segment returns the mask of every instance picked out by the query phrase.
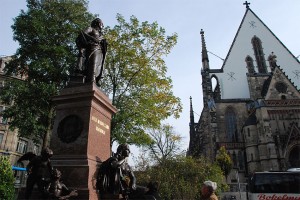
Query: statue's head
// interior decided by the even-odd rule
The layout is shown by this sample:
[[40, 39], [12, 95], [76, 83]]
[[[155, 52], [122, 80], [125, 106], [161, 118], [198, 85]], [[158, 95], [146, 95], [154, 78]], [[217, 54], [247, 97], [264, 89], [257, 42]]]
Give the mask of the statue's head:
[[52, 173], [52, 177], [56, 179], [59, 179], [61, 176], [61, 172], [57, 169], [53, 169]]
[[48, 147], [44, 148], [41, 152], [41, 156], [44, 158], [51, 158], [53, 155], [53, 151], [49, 148]]
[[99, 18], [94, 19], [91, 23], [91, 27], [96, 28], [100, 28], [101, 30], [104, 26], [104, 25], [101, 19]]
[[117, 149], [117, 154], [122, 155], [124, 157], [128, 157], [130, 153], [129, 145], [125, 143], [124, 144], [120, 144]]

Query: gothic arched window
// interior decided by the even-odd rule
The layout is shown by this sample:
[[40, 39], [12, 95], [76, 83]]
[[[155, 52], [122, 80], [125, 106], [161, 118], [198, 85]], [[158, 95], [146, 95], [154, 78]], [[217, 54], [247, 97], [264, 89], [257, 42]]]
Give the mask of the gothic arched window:
[[248, 137], [250, 137], [250, 130], [251, 129], [247, 128]]
[[248, 55], [245, 60], [247, 65], [248, 73], [250, 74], [254, 74], [255, 72], [253, 61], [252, 57]]
[[237, 157], [235, 152], [233, 152], [232, 158], [233, 162], [233, 165], [236, 169], [237, 165]]
[[261, 41], [257, 36], [254, 36], [252, 39], [252, 44], [255, 55], [256, 60], [258, 69], [259, 74], [260, 73], [267, 73], [267, 69], [265, 60]]
[[225, 113], [225, 118], [226, 128], [227, 138], [228, 142], [235, 142], [237, 139], [237, 133], [236, 135], [237, 130], [236, 115], [233, 109], [234, 108], [228, 107]]
[[240, 170], [244, 170], [244, 160], [243, 155], [241, 151], [238, 152], [239, 167]]
[[220, 86], [219, 81], [216, 75], [212, 75], [211, 78], [211, 80], [213, 88], [212, 92], [214, 100], [219, 100], [221, 97], [220, 92], [221, 94], [220, 90]]

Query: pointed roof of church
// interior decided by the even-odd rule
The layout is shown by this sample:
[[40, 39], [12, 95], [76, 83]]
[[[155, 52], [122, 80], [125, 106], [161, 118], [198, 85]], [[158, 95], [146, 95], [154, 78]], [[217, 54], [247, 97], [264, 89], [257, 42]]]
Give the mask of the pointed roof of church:
[[255, 37], [260, 39], [268, 72], [271, 71], [267, 62], [267, 56], [273, 51], [277, 56], [278, 65], [281, 65], [286, 74], [297, 87], [300, 88], [300, 63], [297, 59], [287, 48], [265, 24], [250, 8], [248, 3], [246, 6], [246, 11], [236, 34], [220, 71], [221, 73], [216, 74], [220, 83], [222, 100], [223, 99], [250, 98], [250, 94], [246, 75], [248, 71], [247, 71], [245, 59], [248, 56], [252, 57], [254, 61], [254, 66], [257, 67], [255, 53], [253, 49], [252, 40]]

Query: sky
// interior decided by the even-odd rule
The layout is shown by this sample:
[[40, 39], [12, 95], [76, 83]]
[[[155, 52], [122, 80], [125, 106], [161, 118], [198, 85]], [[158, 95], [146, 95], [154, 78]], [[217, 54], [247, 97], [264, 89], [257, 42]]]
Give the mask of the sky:
[[[169, 55], [165, 59], [168, 70], [168, 75], [173, 79], [173, 89], [174, 95], [180, 98], [183, 105], [183, 111], [179, 119], [169, 118], [166, 122], [173, 126], [176, 132], [183, 137], [182, 149], [187, 149], [189, 141], [189, 130], [190, 96], [192, 97], [195, 116], [195, 120], [198, 121], [203, 107], [202, 99], [201, 76], [200, 70], [202, 66], [201, 59], [201, 45], [200, 30], [204, 29], [207, 49], [214, 54], [208, 54], [210, 67], [213, 69], [217, 69], [221, 68], [223, 62], [221, 58], [225, 58], [246, 10], [243, 0], [89, 0], [89, 11], [94, 14], [98, 14], [106, 26], [112, 27], [117, 24], [116, 17], [117, 13], [123, 15], [128, 22], [131, 15], [137, 16], [140, 22], [147, 21], [151, 23], [156, 21], [161, 27], [165, 28], [167, 35], [178, 33], [178, 42]], [[295, 56], [300, 56], [300, 0], [248, 0], [251, 9]], [[1, 0], [0, 15], [0, 22], [1, 28], [0, 37], [0, 55], [13, 55], [18, 47], [18, 43], [13, 41], [13, 37], [11, 27], [13, 23], [13, 18], [19, 14], [21, 9], [26, 10], [26, 0]]]

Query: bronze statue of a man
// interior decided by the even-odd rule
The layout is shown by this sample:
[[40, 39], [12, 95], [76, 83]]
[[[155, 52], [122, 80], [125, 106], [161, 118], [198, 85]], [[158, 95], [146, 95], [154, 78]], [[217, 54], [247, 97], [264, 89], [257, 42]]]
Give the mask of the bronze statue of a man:
[[103, 76], [104, 67], [104, 63], [107, 50], [107, 44], [106, 40], [103, 36], [102, 31], [103, 27], [103, 23], [101, 19], [97, 18], [92, 21], [91, 26], [84, 30], [80, 32], [80, 35], [76, 38], [76, 43], [79, 50], [78, 61], [77, 65], [79, 72], [86, 76], [85, 82], [94, 82], [98, 83]]
[[124, 199], [128, 199], [129, 194], [136, 189], [136, 179], [131, 168], [127, 162], [128, 157], [130, 152], [128, 144], [120, 144], [115, 155], [111, 157], [107, 160], [102, 163], [99, 170], [97, 180], [97, 188], [99, 192], [103, 199], [105, 199], [104, 195], [108, 194], [115, 195], [121, 194]]
[[40, 156], [38, 156], [31, 152], [29, 152], [23, 155], [17, 162], [21, 162], [25, 160], [29, 160], [29, 163], [26, 168], [27, 168], [28, 178], [27, 178], [25, 195], [25, 199], [29, 199], [31, 195], [34, 185], [37, 185], [42, 198], [44, 198], [47, 196], [46, 187], [49, 181], [49, 179], [53, 169], [50, 159], [53, 155], [53, 151], [48, 148], [44, 148], [46, 149], [43, 149]]

